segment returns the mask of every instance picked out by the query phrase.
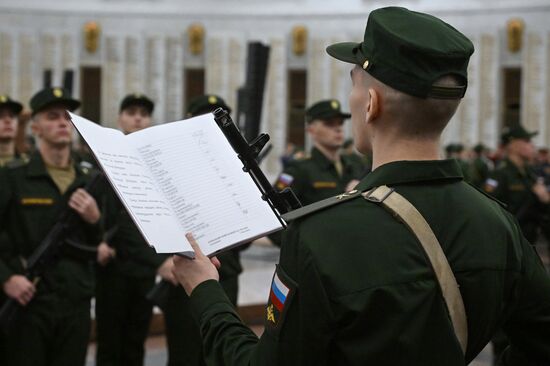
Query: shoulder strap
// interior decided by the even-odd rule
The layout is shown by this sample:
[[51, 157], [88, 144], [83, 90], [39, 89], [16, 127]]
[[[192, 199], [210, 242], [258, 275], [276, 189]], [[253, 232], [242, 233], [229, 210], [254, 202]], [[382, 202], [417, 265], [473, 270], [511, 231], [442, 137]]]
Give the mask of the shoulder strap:
[[439, 242], [427, 222], [417, 209], [406, 199], [391, 188], [384, 186], [373, 188], [373, 189], [362, 194], [366, 200], [380, 204], [393, 214], [396, 218], [404, 223], [413, 234], [417, 237], [430, 261], [440, 287], [448, 310], [455, 333], [455, 334], [465, 355], [468, 339], [468, 333], [465, 309], [459, 286]]

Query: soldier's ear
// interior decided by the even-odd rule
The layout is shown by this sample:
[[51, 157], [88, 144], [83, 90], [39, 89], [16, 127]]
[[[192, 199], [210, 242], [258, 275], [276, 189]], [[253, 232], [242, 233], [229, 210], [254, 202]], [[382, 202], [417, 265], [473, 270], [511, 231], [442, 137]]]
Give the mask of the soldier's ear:
[[378, 118], [380, 114], [380, 107], [381, 109], [380, 100], [380, 95], [377, 90], [373, 88], [368, 89], [367, 101], [365, 105], [366, 124], [370, 123]]

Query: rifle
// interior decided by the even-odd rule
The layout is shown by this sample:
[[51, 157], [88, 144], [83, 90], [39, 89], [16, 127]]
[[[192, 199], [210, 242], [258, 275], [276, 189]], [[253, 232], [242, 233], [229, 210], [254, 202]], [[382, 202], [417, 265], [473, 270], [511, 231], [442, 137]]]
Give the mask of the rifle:
[[263, 100], [270, 48], [260, 42], [251, 42], [248, 44], [247, 57], [246, 78], [245, 85], [239, 88], [238, 92], [237, 113], [236, 112], [237, 125], [243, 133], [246, 140], [250, 141], [257, 137], [259, 133], [262, 112]]
[[[36, 284], [47, 270], [55, 262], [60, 251], [68, 240], [73, 229], [76, 223], [81, 220], [79, 215], [67, 205], [61, 213], [59, 218], [56, 223], [50, 230], [46, 236], [30, 256], [27, 261], [26, 271], [24, 275], [32, 282]], [[7, 333], [15, 321], [19, 312], [22, 307], [15, 299], [8, 298], [0, 309], [0, 329]], [[90, 180], [83, 188], [90, 193], [96, 188], [102, 176], [100, 173], [95, 173]], [[74, 246], [74, 243], [69, 243], [65, 245]]]
[[[279, 192], [276, 191], [260, 168], [258, 158], [263, 148], [269, 140], [269, 135], [262, 133], [250, 144], [243, 136], [227, 112], [223, 108], [218, 108], [213, 112], [216, 122], [243, 164], [243, 171], [248, 172], [262, 194], [262, 199], [266, 201], [280, 215], [296, 209], [302, 206], [298, 199], [289, 187]], [[167, 302], [171, 284], [163, 280], [158, 283], [147, 293], [146, 298], [154, 304], [163, 309]]]

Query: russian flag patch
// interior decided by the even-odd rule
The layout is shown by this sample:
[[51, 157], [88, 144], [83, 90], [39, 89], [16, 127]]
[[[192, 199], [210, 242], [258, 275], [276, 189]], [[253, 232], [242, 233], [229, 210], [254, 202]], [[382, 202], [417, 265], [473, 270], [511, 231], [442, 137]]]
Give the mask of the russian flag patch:
[[291, 185], [294, 180], [294, 177], [286, 173], [282, 173], [278, 178], [277, 182], [276, 183], [276, 187], [281, 190]]
[[279, 328], [283, 321], [287, 310], [297, 287], [295, 282], [287, 276], [280, 266], [278, 266], [274, 274], [270, 289], [268, 302], [266, 310], [266, 317], [265, 321], [266, 329], [274, 330]]

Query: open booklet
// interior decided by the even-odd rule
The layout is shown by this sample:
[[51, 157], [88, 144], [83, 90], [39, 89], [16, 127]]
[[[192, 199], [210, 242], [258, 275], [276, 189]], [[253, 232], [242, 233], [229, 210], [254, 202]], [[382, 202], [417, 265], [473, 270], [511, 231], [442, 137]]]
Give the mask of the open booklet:
[[147, 242], [159, 253], [179, 253], [192, 256], [194, 252], [184, 236], [188, 232], [192, 232], [204, 253], [209, 256], [229, 248], [269, 234], [282, 228], [282, 223], [268, 203], [262, 199], [262, 195], [249, 174], [243, 171], [241, 162], [215, 121], [212, 113], [185, 120], [155, 126], [127, 135], [117, 130], [103, 127], [75, 114], [70, 113], [73, 124], [86, 142], [122, 202]]

